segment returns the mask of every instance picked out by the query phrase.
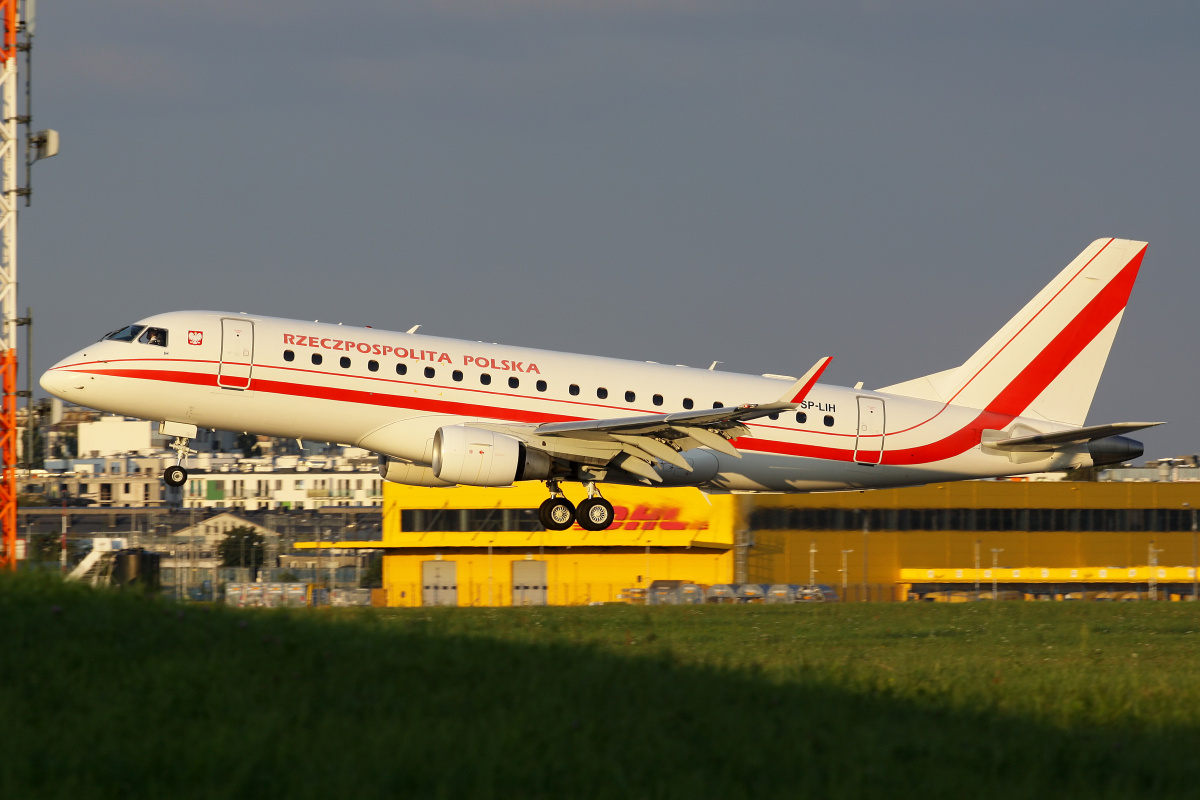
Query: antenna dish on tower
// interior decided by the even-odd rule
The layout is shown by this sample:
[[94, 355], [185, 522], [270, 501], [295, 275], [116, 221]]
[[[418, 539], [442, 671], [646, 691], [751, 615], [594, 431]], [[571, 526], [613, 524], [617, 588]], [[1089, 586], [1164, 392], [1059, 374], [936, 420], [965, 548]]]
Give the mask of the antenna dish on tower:
[[35, 153], [33, 161], [39, 160], [57, 155], [59, 151], [59, 135], [57, 131], [53, 129], [47, 129], [36, 132], [30, 139], [30, 143], [34, 146]]

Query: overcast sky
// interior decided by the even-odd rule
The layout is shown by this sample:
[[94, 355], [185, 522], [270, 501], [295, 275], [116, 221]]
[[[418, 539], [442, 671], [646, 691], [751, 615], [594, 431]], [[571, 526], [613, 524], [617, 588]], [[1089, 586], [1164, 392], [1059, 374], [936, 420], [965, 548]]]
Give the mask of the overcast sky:
[[1144, 434], [1148, 458], [1200, 452], [1195, 349], [1200, 283], [1192, 242], [1200, 222], [1199, 8], [1195, 3], [1039, 2], [749, 2], [745, 0], [337, 0], [110, 0], [94, 3], [40, 2], [34, 54], [34, 125], [61, 131], [62, 154], [35, 167], [35, 205], [21, 216], [20, 303], [33, 306], [38, 370], [104, 333], [148, 314], [185, 308], [210, 308], [403, 329], [419, 323], [431, 334], [701, 366], [717, 358], [728, 371], [800, 374], [822, 355], [834, 356], [826, 381], [877, 387], [959, 365], [1092, 240], [1106, 235], [1148, 240], [1148, 252], [1088, 421], [1166, 420], [1170, 425]]

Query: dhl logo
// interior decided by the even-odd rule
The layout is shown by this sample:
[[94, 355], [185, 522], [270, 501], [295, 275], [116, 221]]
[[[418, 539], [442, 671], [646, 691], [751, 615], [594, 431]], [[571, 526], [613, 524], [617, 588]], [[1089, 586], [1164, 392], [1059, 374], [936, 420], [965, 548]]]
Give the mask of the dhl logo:
[[668, 506], [658, 507], [638, 505], [632, 511], [626, 506], [614, 505], [614, 521], [607, 530], [678, 530], [705, 530], [709, 528], [708, 520], [679, 520], [681, 508]]

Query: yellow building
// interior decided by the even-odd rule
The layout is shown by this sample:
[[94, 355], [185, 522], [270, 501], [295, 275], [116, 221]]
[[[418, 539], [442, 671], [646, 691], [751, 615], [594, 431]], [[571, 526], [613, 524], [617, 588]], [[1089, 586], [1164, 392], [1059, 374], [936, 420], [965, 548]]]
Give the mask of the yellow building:
[[[653, 580], [680, 580], [703, 584], [733, 582], [736, 532], [743, 527], [737, 497], [707, 497], [697, 490], [604, 486], [604, 496], [613, 504], [617, 522], [608, 531], [588, 532], [576, 525], [565, 531], [545, 531], [537, 521], [537, 506], [548, 496], [540, 483], [526, 483], [503, 489], [467, 487], [426, 488], [387, 483], [384, 490], [383, 529], [383, 581], [390, 606], [433, 605], [495, 606], [518, 604], [581, 604], [617, 601], [643, 593]], [[576, 503], [585, 497], [581, 490], [576, 497], [567, 486], [570, 499]]]
[[1200, 503], [1200, 483], [971, 481], [902, 489], [785, 496], [756, 496], [747, 517], [754, 541], [748, 556], [748, 577], [751, 582], [824, 583], [845, 588], [846, 599], [901, 600], [913, 592], [973, 591], [978, 580], [981, 590], [1007, 589], [1026, 596], [1060, 596], [1078, 590], [1161, 590], [1161, 596], [1191, 596], [1197, 553], [1193, 511]]
[[[706, 496], [696, 490], [608, 486], [603, 491], [615, 508], [617, 521], [609, 530], [588, 533], [577, 526], [560, 532], [542, 530], [535, 511], [547, 494], [538, 482], [505, 489], [384, 486], [383, 542], [337, 543], [324, 546], [384, 548], [383, 579], [389, 605], [445, 605], [580, 604], [639, 599], [654, 580], [678, 580], [707, 585], [739, 581], [760, 584], [828, 584], [847, 601], [961, 597], [964, 592], [997, 590], [1005, 597], [1062, 597], [1096, 593], [1185, 599], [1200, 591], [1195, 579], [1199, 547], [1194, 510], [1200, 505], [1200, 482], [1167, 483], [972, 481], [903, 489], [799, 495]], [[574, 503], [584, 498], [580, 488], [568, 486]]]

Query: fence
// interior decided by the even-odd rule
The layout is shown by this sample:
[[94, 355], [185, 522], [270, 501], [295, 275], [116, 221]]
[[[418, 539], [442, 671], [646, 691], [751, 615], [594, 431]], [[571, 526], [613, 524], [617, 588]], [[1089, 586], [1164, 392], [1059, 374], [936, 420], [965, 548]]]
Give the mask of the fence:
[[[484, 607], [518, 605], [553, 605], [558, 606], [612, 603], [646, 604], [647, 586], [624, 583], [551, 582], [546, 585], [544, 594], [521, 588], [515, 592], [512, 581], [474, 582], [461, 581], [446, 587], [431, 587], [427, 593], [421, 583], [394, 582], [387, 584], [388, 606], [421, 606], [425, 597], [449, 597], [457, 600], [453, 605], [469, 607]], [[841, 586], [833, 587], [841, 600], [847, 602], [890, 602], [903, 600], [894, 584], [868, 584], [867, 586], [853, 585], [847, 588], [846, 597], [841, 597]], [[764, 603], [765, 597], [730, 597], [725, 601], [732, 603]], [[521, 598], [514, 603], [514, 596]]]

